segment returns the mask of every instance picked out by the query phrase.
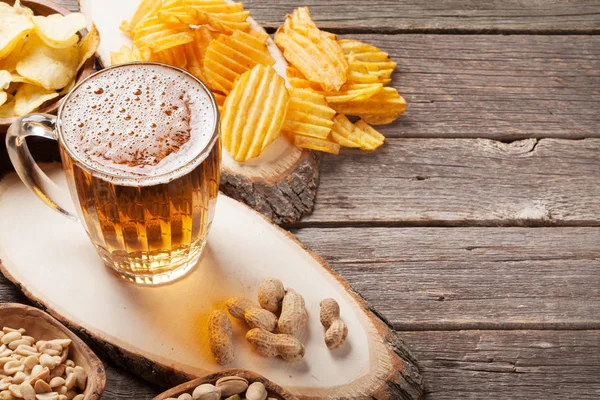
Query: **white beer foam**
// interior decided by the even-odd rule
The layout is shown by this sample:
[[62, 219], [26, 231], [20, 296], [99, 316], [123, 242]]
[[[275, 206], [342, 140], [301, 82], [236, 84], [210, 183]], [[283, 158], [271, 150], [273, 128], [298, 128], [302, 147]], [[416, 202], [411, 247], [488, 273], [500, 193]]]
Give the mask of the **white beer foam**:
[[101, 175], [110, 173], [110, 182], [123, 184], [131, 179], [139, 178], [135, 184], [140, 186], [164, 183], [188, 172], [202, 160], [198, 160], [183, 170], [179, 168], [192, 163], [210, 142], [215, 126], [215, 111], [208, 93], [189, 76], [171, 68], [148, 64], [139, 64], [114, 68], [101, 73], [74, 90], [64, 107], [61, 120], [62, 135], [66, 145], [76, 157]]

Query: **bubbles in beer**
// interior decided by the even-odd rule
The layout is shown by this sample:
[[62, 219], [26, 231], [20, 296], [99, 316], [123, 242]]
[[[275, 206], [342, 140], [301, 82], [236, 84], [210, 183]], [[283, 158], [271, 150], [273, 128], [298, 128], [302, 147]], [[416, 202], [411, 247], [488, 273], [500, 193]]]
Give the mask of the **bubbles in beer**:
[[215, 119], [209, 96], [193, 79], [178, 71], [154, 65], [137, 65], [116, 68], [97, 75], [87, 84], [78, 88], [65, 107], [62, 120], [62, 132], [67, 146], [73, 150], [77, 157], [96, 170], [126, 178], [141, 176], [155, 176], [167, 174], [193, 161], [208, 143], [214, 129]]

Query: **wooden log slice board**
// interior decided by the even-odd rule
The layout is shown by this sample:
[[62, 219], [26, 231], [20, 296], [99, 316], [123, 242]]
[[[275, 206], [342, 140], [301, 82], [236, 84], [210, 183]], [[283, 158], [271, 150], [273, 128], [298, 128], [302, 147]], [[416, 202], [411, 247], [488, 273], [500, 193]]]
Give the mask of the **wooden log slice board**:
[[[236, 162], [224, 149], [221, 171], [221, 190], [228, 195], [245, 203], [270, 218], [276, 223], [292, 223], [313, 210], [318, 182], [320, 156], [315, 152], [293, 146], [286, 138], [280, 137], [273, 142], [259, 157], [243, 163]], [[122, 21], [130, 19], [139, 5], [139, 0], [79, 0], [80, 8], [89, 20], [95, 23], [100, 33], [101, 41], [97, 54], [103, 66], [110, 66], [110, 51], [117, 51], [124, 45], [131, 47], [131, 40], [118, 29]], [[278, 74], [286, 79], [286, 71], [287, 62], [274, 42], [269, 37], [268, 48], [276, 63], [274, 67]], [[253, 19], [248, 19], [254, 29], [263, 30]]]
[[[309, 316], [309, 325], [300, 337], [306, 347], [306, 355], [301, 362], [289, 363], [279, 359], [264, 358], [256, 354], [244, 338], [247, 329], [244, 324], [234, 320], [235, 361], [226, 367], [247, 369], [263, 375], [301, 398], [351, 399], [356, 398], [399, 399], [419, 399], [422, 393], [421, 379], [414, 360], [398, 337], [349, 286], [347, 282], [327, 266], [325, 262], [306, 249], [290, 234], [280, 229], [248, 207], [224, 195], [220, 196], [206, 249], [197, 267], [186, 278], [162, 287], [136, 286], [119, 278], [103, 265], [81, 225], [66, 218], [48, 208], [11, 173], [0, 179], [0, 269], [6, 277], [17, 285], [27, 297], [77, 332], [118, 363], [154, 383], [169, 386], [222, 370], [210, 354], [206, 326], [207, 316], [213, 309], [224, 309], [224, 301], [233, 296], [244, 296], [255, 299], [258, 285], [266, 277], [277, 277], [304, 296]], [[323, 329], [319, 321], [319, 301], [331, 296], [340, 302], [342, 318], [349, 327], [348, 342], [341, 348], [331, 352], [324, 344]], [[66, 187], [63, 173], [58, 165], [41, 165], [60, 187]]]

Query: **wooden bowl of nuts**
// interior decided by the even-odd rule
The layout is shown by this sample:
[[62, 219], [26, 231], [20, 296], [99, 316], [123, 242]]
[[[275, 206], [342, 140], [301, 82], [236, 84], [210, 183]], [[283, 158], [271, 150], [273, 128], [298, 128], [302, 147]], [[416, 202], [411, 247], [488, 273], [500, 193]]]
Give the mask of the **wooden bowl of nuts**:
[[0, 399], [18, 399], [33, 400], [37, 399], [54, 400], [98, 400], [103, 392], [106, 380], [103, 364], [84, 342], [58, 321], [46, 313], [36, 308], [20, 304], [6, 303], [0, 305], [0, 379]]
[[193, 380], [175, 387], [155, 397], [154, 400], [218, 400], [222, 399], [235, 400], [273, 400], [277, 399], [282, 400], [294, 400], [298, 398], [279, 386], [260, 375], [250, 371], [239, 369], [228, 369], [211, 375]]

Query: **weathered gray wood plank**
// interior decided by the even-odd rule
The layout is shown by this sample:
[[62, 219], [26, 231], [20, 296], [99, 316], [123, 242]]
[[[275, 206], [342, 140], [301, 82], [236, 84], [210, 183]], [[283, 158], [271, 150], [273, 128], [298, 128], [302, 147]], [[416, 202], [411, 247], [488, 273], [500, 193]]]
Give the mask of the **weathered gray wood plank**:
[[[418, 359], [426, 388], [425, 400], [487, 399], [542, 400], [560, 398], [584, 400], [598, 398], [600, 392], [600, 331], [594, 330], [575, 331], [447, 331], [401, 332], [402, 336]], [[107, 388], [103, 396], [104, 400], [150, 400], [160, 391], [151, 385], [117, 367], [107, 366]]]
[[[600, 228], [331, 228], [325, 229], [307, 228], [295, 231], [301, 241], [323, 257], [352, 284], [354, 289], [368, 300], [373, 307], [398, 330], [511, 329], [600, 329], [600, 240]], [[5, 301], [25, 301], [4, 278], [0, 276], [0, 300]]]
[[499, 400], [596, 399], [600, 398], [600, 330], [587, 331], [470, 331], [448, 332], [418, 332], [402, 333], [402, 337], [408, 343], [419, 361], [420, 368], [423, 373], [427, 400], [486, 399]]
[[[395, 33], [418, 32], [447, 32], [528, 33], [586, 33], [600, 31], [600, 4], [593, 0], [572, 0], [568, 2], [551, 0], [532, 0], [525, 2], [517, 0], [498, 1], [494, 0], [462, 0], [438, 1], [406, 0], [335, 0], [331, 1], [313, 0], [279, 0], [275, 1], [253, 0], [243, 0], [246, 8], [250, 10], [254, 18], [266, 28], [275, 29], [281, 24], [286, 14], [300, 6], [309, 6], [313, 17], [321, 28], [339, 32], [382, 32]], [[78, 0], [55, 0], [73, 10], [78, 10]]]
[[600, 94], [600, 36], [579, 36], [401, 35], [343, 35], [374, 44], [389, 53], [398, 64], [392, 83], [408, 101], [407, 111], [393, 124], [379, 128], [389, 137], [493, 138], [506, 141], [524, 138], [571, 138], [600, 137]]
[[[314, 212], [297, 223], [295, 227], [363, 225], [408, 226], [600, 226], [600, 139], [570, 140], [548, 139], [531, 139], [509, 143], [478, 139], [396, 139], [387, 139], [386, 145], [374, 152], [344, 150], [341, 156], [325, 156], [322, 162], [320, 184]], [[6, 157], [0, 163], [0, 171], [8, 169], [8, 161]]]
[[600, 329], [600, 228], [336, 228], [324, 229], [306, 228], [295, 232], [303, 243], [322, 256], [395, 328], [401, 330], [515, 329]]
[[600, 22], [598, 18], [600, 11], [600, 4], [592, 0], [559, 1], [547, 0], [531, 0], [526, 2], [515, 0], [461, 0], [439, 1], [405, 0], [334, 0], [330, 1], [314, 0], [281, 0], [277, 1], [245, 0], [246, 6], [263, 26], [274, 29], [278, 27], [286, 14], [299, 6], [309, 6], [313, 17], [321, 28], [339, 32], [355, 31], [399, 33], [414, 32], [478, 32], [501, 33], [544, 32], [594, 32], [600, 30]]
[[374, 152], [348, 150], [339, 156], [325, 156], [322, 161], [320, 185], [314, 212], [299, 222], [297, 226], [330, 226], [382, 224], [388, 226], [454, 226], [475, 225], [484, 226], [557, 225], [596, 226], [600, 224], [600, 139], [588, 139], [576, 141], [553, 139], [531, 139], [509, 143], [477, 139], [388, 139], [383, 147]]

